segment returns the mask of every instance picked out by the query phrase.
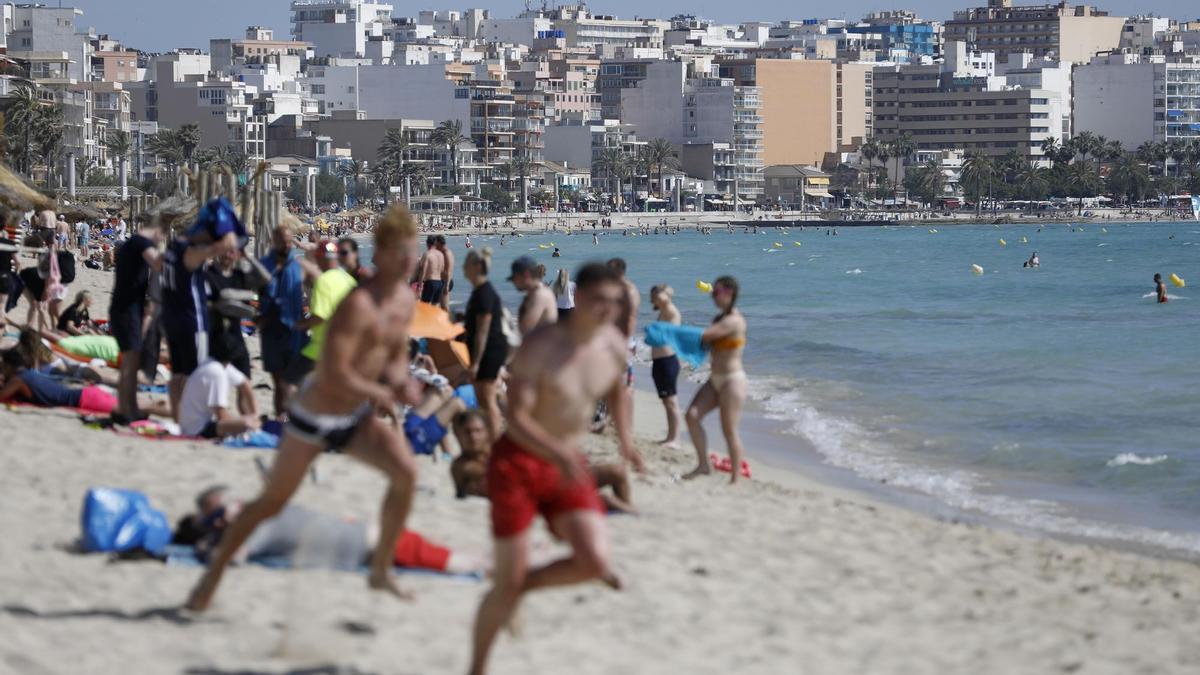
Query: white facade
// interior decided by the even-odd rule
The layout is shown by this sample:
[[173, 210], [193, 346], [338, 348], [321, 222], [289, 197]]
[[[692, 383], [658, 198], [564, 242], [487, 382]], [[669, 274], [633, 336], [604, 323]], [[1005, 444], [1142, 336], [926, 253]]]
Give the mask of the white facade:
[[319, 115], [329, 115], [338, 110], [362, 111], [368, 119], [426, 119], [433, 120], [460, 119], [466, 129], [470, 127], [470, 103], [466, 89], [447, 79], [444, 65], [392, 65], [310, 66], [307, 82], [310, 94], [318, 103]]
[[42, 5], [4, 5], [12, 11], [11, 31], [6, 37], [9, 52], [66, 52], [70, 60], [69, 77], [79, 82], [91, 80], [92, 32], [89, 28], [80, 29], [77, 23], [83, 13], [81, 9], [48, 7]]
[[359, 0], [293, 0], [291, 7], [294, 40], [312, 43], [315, 56], [364, 56], [368, 37], [382, 37], [385, 26], [391, 24], [392, 4]]
[[1076, 67], [1073, 78], [1075, 98], [1074, 128], [1076, 133], [1090, 131], [1121, 142], [1128, 149], [1133, 149], [1145, 142], [1181, 140], [1187, 142], [1200, 140], [1200, 62], [1165, 62], [1161, 57], [1146, 59], [1134, 54], [1115, 54], [1098, 57], [1088, 64]]

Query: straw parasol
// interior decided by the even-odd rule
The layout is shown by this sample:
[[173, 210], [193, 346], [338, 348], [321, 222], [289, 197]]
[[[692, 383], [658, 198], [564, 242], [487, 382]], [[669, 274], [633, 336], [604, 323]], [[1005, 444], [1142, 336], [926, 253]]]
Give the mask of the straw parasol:
[[70, 223], [76, 223], [82, 221], [90, 221], [106, 219], [109, 215], [105, 212], [92, 206], [80, 203], [74, 203], [70, 204], [60, 204], [56, 210], [58, 214], [62, 216]]
[[23, 211], [40, 210], [53, 208], [53, 201], [29, 184], [21, 177], [4, 164], [0, 162], [0, 203], [11, 208]]

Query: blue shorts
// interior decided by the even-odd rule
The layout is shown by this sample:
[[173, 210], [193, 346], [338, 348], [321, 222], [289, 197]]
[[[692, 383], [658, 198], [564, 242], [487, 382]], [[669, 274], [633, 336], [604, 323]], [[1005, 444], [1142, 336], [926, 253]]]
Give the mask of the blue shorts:
[[403, 427], [405, 434], [415, 454], [433, 455], [438, 445], [447, 434], [447, 429], [438, 421], [436, 414], [424, 419], [412, 412], [406, 414]]

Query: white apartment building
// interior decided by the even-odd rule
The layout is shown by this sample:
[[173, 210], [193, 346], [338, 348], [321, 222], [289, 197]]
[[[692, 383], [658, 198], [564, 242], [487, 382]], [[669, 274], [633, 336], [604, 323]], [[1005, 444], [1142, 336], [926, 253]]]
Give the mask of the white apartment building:
[[646, 145], [645, 141], [639, 140], [632, 125], [623, 123], [617, 120], [606, 120], [589, 123], [573, 122], [558, 125], [546, 126], [544, 133], [544, 155], [546, 160], [570, 166], [590, 168], [606, 149], [617, 149], [628, 155], [636, 155], [642, 146]]
[[645, 78], [635, 86], [621, 90], [622, 121], [634, 125], [640, 139], [664, 138], [679, 147], [692, 143], [727, 143], [734, 149], [737, 166], [738, 193], [742, 198], [752, 201], [762, 194], [762, 139], [759, 93], [758, 87], [736, 86], [732, 79], [700, 74], [690, 77], [685, 63], [662, 61], [647, 65]]
[[599, 50], [603, 48], [630, 47], [648, 48], [661, 52], [664, 47], [664, 37], [671, 24], [667, 21], [648, 19], [622, 19], [607, 15], [592, 15], [584, 4], [574, 5], [563, 5], [543, 14], [552, 19], [554, 30], [562, 31], [567, 46]]
[[44, 5], [10, 5], [12, 13], [11, 31], [7, 36], [8, 53], [21, 52], [65, 52], [69, 60], [67, 76], [78, 82], [88, 81], [90, 77], [93, 49], [92, 40], [96, 37], [92, 29], [79, 30], [77, 22], [84, 12], [74, 8], [48, 7]]
[[186, 124], [197, 124], [201, 133], [201, 148], [231, 146], [242, 150], [252, 158], [265, 158], [266, 120], [254, 114], [254, 101], [258, 92], [246, 83], [225, 78], [206, 77], [190, 79], [180, 82], [156, 82], [153, 91], [157, 103], [155, 120], [162, 128], [177, 129]]
[[365, 55], [368, 37], [382, 37], [385, 27], [391, 25], [392, 4], [362, 0], [294, 0], [291, 4], [292, 20], [292, 34], [295, 41], [311, 43], [316, 57], [329, 56], [351, 57]]
[[1075, 132], [1090, 131], [1121, 142], [1126, 149], [1133, 149], [1145, 142], [1182, 140], [1188, 142], [1200, 140], [1200, 56], [1180, 57], [1174, 60], [1159, 56], [1144, 56], [1127, 52], [1096, 56], [1090, 63], [1076, 67], [1073, 78], [1075, 102], [1074, 123]]

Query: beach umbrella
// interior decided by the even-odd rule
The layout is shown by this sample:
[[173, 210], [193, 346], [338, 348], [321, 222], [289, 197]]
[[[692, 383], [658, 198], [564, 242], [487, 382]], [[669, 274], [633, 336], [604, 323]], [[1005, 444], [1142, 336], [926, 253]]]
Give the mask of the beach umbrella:
[[0, 162], [0, 203], [11, 208], [23, 211], [53, 209], [53, 201], [35, 188], [4, 164]]

